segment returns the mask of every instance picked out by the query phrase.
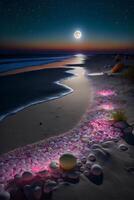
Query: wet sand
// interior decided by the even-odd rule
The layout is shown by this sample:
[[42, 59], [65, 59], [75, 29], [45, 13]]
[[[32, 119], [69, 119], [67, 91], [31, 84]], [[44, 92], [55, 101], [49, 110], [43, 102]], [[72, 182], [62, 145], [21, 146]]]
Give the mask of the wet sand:
[[[79, 121], [86, 110], [87, 106], [88, 106], [90, 101], [92, 101], [92, 96], [90, 90], [91, 86], [90, 86], [89, 82], [84, 74], [85, 70], [80, 67], [76, 67], [72, 72], [78, 75], [60, 82], [72, 88], [73, 92], [61, 98], [36, 105], [32, 106], [9, 117], [3, 120], [0, 124], [1, 139], [0, 144], [0, 152], [1, 154], [9, 151], [15, 148], [30, 144], [49, 137], [63, 133], [73, 128]], [[73, 63], [80, 63], [81, 64], [80, 60], [76, 59]]]

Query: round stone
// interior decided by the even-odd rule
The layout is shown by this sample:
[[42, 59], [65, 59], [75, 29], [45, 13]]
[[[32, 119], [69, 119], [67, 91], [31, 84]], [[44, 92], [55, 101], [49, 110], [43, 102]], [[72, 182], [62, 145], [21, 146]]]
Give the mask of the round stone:
[[82, 162], [80, 161], [77, 162], [77, 167], [81, 167], [82, 166]]
[[82, 173], [86, 176], [89, 176], [89, 172], [90, 171], [86, 170]]
[[96, 160], [96, 156], [92, 153], [90, 153], [88, 157], [88, 161], [89, 160], [93, 162], [97, 161]]
[[128, 147], [124, 144], [120, 144], [119, 147], [120, 150], [123, 151], [127, 151], [128, 149]]
[[22, 176], [23, 180], [26, 180], [27, 181], [32, 179], [33, 178], [33, 174], [30, 172], [27, 171], [23, 173]]
[[82, 157], [81, 161], [84, 165], [86, 163], [87, 159], [86, 157]]
[[71, 170], [76, 166], [76, 164], [77, 160], [75, 156], [71, 154], [67, 153], [68, 154], [63, 154], [60, 158], [59, 160], [60, 166], [63, 170], [68, 170], [66, 171]]
[[51, 168], [49, 169], [55, 170], [59, 169], [59, 165], [56, 161], [52, 161], [49, 166]]
[[0, 194], [0, 200], [10, 200], [10, 193], [5, 191], [1, 191]]
[[42, 194], [42, 188], [40, 186], [36, 186], [33, 191], [33, 195], [34, 199], [39, 200], [41, 198]]
[[85, 165], [87, 169], [90, 169], [92, 165], [93, 164], [89, 161], [87, 161]]
[[99, 164], [95, 164], [93, 165], [92, 165], [91, 169], [91, 173], [96, 176], [100, 176], [102, 173], [102, 168]]

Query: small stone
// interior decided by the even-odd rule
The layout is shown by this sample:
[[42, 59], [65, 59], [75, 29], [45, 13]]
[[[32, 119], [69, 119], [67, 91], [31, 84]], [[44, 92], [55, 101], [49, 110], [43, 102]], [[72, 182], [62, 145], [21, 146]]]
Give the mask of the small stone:
[[109, 152], [108, 152], [102, 148], [103, 149], [98, 149], [100, 148], [96, 149], [93, 150], [98, 159], [105, 161], [108, 160], [109, 156], [110, 156]]
[[0, 194], [0, 200], [10, 200], [10, 193], [5, 191], [1, 191]]
[[80, 172], [84, 172], [85, 168], [83, 165], [81, 168], [80, 166]]
[[33, 196], [35, 200], [37, 200], [41, 199], [42, 193], [42, 188], [40, 186], [36, 186], [33, 190]]
[[99, 164], [95, 164], [93, 165], [92, 165], [91, 169], [91, 173], [96, 176], [98, 176], [102, 174], [102, 168]]
[[90, 161], [87, 161], [85, 165], [86, 168], [89, 169], [91, 168], [92, 164]]
[[86, 170], [82, 173], [86, 176], [89, 176], [90, 172], [87, 170]]
[[44, 186], [43, 192], [44, 191], [46, 193], [48, 193], [52, 191], [57, 187], [58, 183], [56, 181], [48, 180], [47, 180]]
[[81, 167], [82, 166], [82, 162], [81, 161], [77, 161], [77, 167]]
[[49, 166], [51, 168], [49, 169], [55, 170], [59, 169], [59, 165], [56, 161], [52, 161]]
[[68, 154], [63, 154], [60, 158], [59, 160], [60, 166], [63, 170], [67, 170], [68, 171], [74, 169], [76, 165], [77, 160], [75, 156], [71, 154], [67, 153]]
[[84, 165], [86, 163], [87, 159], [86, 157], [82, 157], [81, 161]]
[[96, 161], [96, 156], [92, 153], [90, 153], [88, 157], [88, 160], [94, 162]]
[[32, 189], [30, 185], [25, 185], [23, 189], [25, 197], [29, 200], [30, 200], [32, 193]]
[[128, 147], [124, 144], [120, 144], [119, 147], [120, 150], [123, 151], [127, 151], [128, 149]]
[[18, 174], [17, 173], [14, 177], [14, 179], [17, 183], [18, 182], [22, 179], [22, 176]]
[[79, 173], [75, 172], [73, 172], [68, 174], [67, 173], [66, 180], [67, 181], [73, 183], [78, 183], [79, 181], [79, 175], [80, 177]]
[[33, 178], [33, 174], [30, 172], [27, 171], [22, 174], [22, 179], [26, 181], [28, 181], [32, 179]]

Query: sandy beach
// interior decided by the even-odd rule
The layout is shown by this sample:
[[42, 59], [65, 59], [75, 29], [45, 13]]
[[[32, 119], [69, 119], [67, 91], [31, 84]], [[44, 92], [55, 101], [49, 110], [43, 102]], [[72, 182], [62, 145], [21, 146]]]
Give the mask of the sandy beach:
[[[48, 199], [59, 200], [65, 199], [66, 200], [71, 199], [82, 200], [84, 195], [84, 200], [94, 199], [97, 200], [98, 198], [112, 200], [134, 200], [134, 194], [133, 189], [134, 181], [133, 177], [134, 173], [134, 158], [133, 154], [134, 150], [134, 137], [132, 133], [133, 127], [133, 83], [129, 80], [125, 79], [121, 74], [110, 76], [101, 73], [110, 69], [114, 62], [114, 55], [98, 55], [100, 56], [90, 57], [85, 61], [84, 67], [75, 66], [73, 72], [78, 75], [61, 82], [74, 89], [74, 92], [61, 98], [33, 106], [16, 114], [4, 120], [0, 125], [4, 139], [2, 144], [6, 144], [1, 151], [5, 152], [14, 148], [22, 146], [42, 139], [42, 141], [17, 149], [1, 156], [2, 169], [1, 182], [4, 183], [16, 174], [22, 174], [22, 180], [24, 171], [32, 171], [33, 175], [33, 186], [31, 182], [29, 195], [33, 192], [34, 184], [46, 188], [40, 184], [36, 177], [46, 183], [47, 179], [45, 175], [39, 176], [39, 171], [46, 170], [50, 177], [56, 185]], [[77, 168], [69, 173], [53, 171], [50, 167], [51, 161], [57, 161], [61, 155], [66, 152], [72, 153], [78, 158]], [[119, 109], [124, 110], [127, 117], [127, 122], [115, 123], [109, 119], [113, 111]], [[131, 135], [131, 141], [124, 137], [125, 133]], [[8, 189], [14, 191], [14, 187], [11, 189], [12, 185], [9, 184]], [[10, 142], [6, 139], [10, 135]], [[12, 142], [13, 135], [14, 133], [14, 141]], [[55, 135], [56, 137], [49, 138]], [[42, 196], [44, 199], [46, 196]]]

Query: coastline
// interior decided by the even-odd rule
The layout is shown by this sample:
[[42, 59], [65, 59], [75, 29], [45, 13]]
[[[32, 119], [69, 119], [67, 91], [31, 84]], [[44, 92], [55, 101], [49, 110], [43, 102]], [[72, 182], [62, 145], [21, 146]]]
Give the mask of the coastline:
[[[76, 75], [58, 82], [59, 85], [65, 84], [68, 88], [72, 88], [73, 92], [67, 95], [60, 98], [35, 105], [33, 105], [13, 115], [6, 118], [0, 123], [1, 137], [2, 138], [1, 142], [1, 146], [0, 153], [5, 153], [15, 148], [19, 147], [36, 142], [40, 140], [54, 136], [68, 131], [74, 127], [79, 121], [84, 113], [86, 109], [89, 104], [90, 98], [89, 86], [89, 82], [84, 74], [84, 69], [80, 67], [73, 67], [73, 63], [72, 66], [68, 67], [66, 66], [65, 68], [73, 69], [73, 73], [78, 75]], [[83, 88], [85, 88], [84, 90], [83, 92]], [[77, 65], [76, 61], [75, 62]]]

